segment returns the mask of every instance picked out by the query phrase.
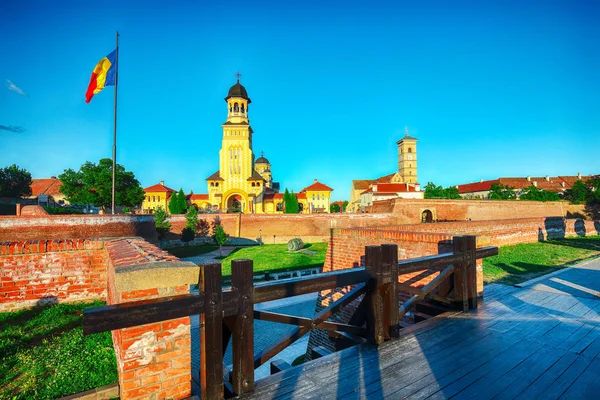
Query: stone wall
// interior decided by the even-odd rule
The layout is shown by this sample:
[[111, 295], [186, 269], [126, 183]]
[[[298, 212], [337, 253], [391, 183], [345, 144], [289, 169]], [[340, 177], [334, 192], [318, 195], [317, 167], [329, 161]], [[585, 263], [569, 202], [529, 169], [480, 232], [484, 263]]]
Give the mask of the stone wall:
[[151, 241], [157, 241], [154, 217], [150, 215], [141, 216], [123, 215], [57, 215], [53, 216], [0, 216], [0, 242], [14, 241], [16, 239], [24, 241], [31, 240], [68, 239], [109, 238], [122, 237], [142, 237]]

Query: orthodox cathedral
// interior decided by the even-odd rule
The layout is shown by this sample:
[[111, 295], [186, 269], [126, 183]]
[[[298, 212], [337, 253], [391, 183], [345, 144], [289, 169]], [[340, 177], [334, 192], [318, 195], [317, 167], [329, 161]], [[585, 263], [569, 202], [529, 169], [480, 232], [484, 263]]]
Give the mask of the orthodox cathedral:
[[[206, 178], [208, 194], [188, 194], [188, 203], [202, 209], [224, 212], [260, 213], [280, 213], [284, 212], [283, 196], [278, 182], [274, 182], [269, 160], [262, 155], [256, 159], [253, 150], [253, 131], [249, 122], [249, 107], [251, 101], [246, 89], [239, 81], [239, 75], [237, 82], [230, 88], [225, 100], [227, 104], [227, 119], [222, 125], [222, 145], [219, 154], [219, 170]], [[315, 179], [313, 183], [296, 194], [301, 213], [318, 213], [330, 211], [330, 197], [333, 189]], [[147, 195], [143, 206], [144, 210], [151, 212], [159, 205], [167, 205], [171, 190], [162, 181], [160, 185], [155, 185], [145, 189]], [[161, 196], [157, 189], [168, 192]]]

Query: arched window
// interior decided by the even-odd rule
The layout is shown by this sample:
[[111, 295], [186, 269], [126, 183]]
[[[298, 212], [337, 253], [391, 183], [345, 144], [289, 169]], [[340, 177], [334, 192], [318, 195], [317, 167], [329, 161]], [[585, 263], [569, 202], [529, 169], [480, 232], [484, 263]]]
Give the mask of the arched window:
[[245, 113], [245, 108], [243, 103], [241, 106], [241, 112], [244, 113]]
[[210, 186], [213, 187], [215, 186], [215, 183], [213, 182], [211, 182]]
[[281, 202], [280, 202], [276, 204], [276, 211], [283, 211], [283, 206]]
[[232, 107], [230, 103], [229, 111], [231, 114], [232, 111]]
[[219, 185], [219, 184], [217, 181], [215, 184], [215, 187], [218, 187]]
[[260, 182], [257, 182], [256, 185], [258, 187], [262, 186], [261, 185]]
[[237, 102], [235, 103], [234, 104], [234, 112], [239, 112], [239, 106]]
[[315, 200], [315, 194], [312, 195], [312, 200]]
[[409, 147], [408, 149], [408, 153], [412, 153], [412, 148]]
[[254, 187], [256, 186], [255, 182], [252, 182], [251, 186]]

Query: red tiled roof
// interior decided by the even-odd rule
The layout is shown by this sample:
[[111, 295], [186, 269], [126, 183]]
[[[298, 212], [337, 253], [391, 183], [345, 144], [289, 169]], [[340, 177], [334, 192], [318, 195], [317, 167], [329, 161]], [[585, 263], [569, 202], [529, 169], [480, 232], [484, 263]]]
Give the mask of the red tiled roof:
[[[576, 181], [579, 180], [578, 176], [559, 176], [555, 177], [547, 177], [528, 177], [504, 178], [460, 185], [458, 187], [460, 193], [470, 193], [490, 190], [492, 184], [496, 183], [516, 189], [525, 189], [534, 185], [534, 181], [538, 188], [555, 192], [561, 192], [571, 188]], [[594, 176], [592, 174], [588, 176], [583, 176], [580, 178], [584, 181]]]
[[50, 195], [51, 196], [60, 195], [60, 189], [63, 183], [57, 178], [40, 178], [38, 179], [32, 179], [31, 188], [32, 192], [32, 196], [36, 197], [42, 194]]
[[395, 173], [391, 173], [391, 174], [380, 177], [376, 179], [376, 182], [379, 183], [390, 183], [392, 178], [395, 176]]
[[145, 192], [175, 192], [175, 190], [165, 186], [159, 183], [151, 186], [144, 189]]
[[358, 190], [363, 190], [369, 188], [371, 184], [377, 182], [374, 180], [354, 180], [352, 181], [353, 187], [353, 189]]
[[207, 200], [209, 199], [209, 195], [207, 194], [189, 194], [185, 197], [189, 200]]
[[363, 194], [372, 193], [373, 191], [372, 187], [368, 189], [362, 192], [361, 191], [361, 195]]
[[311, 185], [303, 189], [302, 192], [311, 191], [333, 191], [333, 189], [328, 186], [317, 181]]
[[491, 187], [494, 183], [501, 182], [497, 179], [495, 180], [491, 180], [460, 185], [458, 187], [459, 193], [468, 193], [484, 191], [489, 191]]

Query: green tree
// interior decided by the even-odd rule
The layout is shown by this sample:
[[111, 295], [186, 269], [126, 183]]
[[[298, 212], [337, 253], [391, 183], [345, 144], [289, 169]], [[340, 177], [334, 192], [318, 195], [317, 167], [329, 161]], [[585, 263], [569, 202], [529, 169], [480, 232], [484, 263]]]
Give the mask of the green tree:
[[600, 203], [600, 175], [592, 178], [585, 182], [588, 190], [588, 193], [586, 197], [586, 202], [591, 203]]
[[284, 192], [283, 199], [283, 211], [284, 213], [288, 213], [288, 210], [290, 206], [290, 193], [287, 188], [286, 188]]
[[425, 189], [424, 194], [424, 198], [429, 199], [443, 198], [443, 190], [442, 186], [438, 186], [436, 185], [432, 182], [428, 182], [424, 189]]
[[185, 214], [188, 207], [187, 205], [187, 201], [186, 197], [182, 188], [180, 188], [177, 198], [177, 208], [178, 210], [177, 214]]
[[195, 233], [197, 233], [198, 229], [198, 210], [194, 207], [189, 207], [189, 208], [185, 215], [186, 221], [186, 228], [190, 229]]
[[447, 187], [449, 188], [444, 188], [442, 192], [442, 197], [445, 199], [459, 199], [463, 198], [460, 195], [458, 188], [454, 187]]
[[214, 236], [216, 232], [216, 229], [217, 227], [222, 225], [222, 223], [220, 217], [217, 215], [216, 215], [213, 220], [211, 226], [212, 224], [212, 228], [213, 236]]
[[29, 196], [32, 194], [31, 189], [31, 181], [32, 183], [31, 175], [27, 170], [19, 168], [15, 163], [14, 165], [0, 169], [0, 197], [19, 198]]
[[521, 200], [539, 201], [543, 202], [552, 201], [557, 201], [561, 199], [558, 194], [554, 192], [547, 191], [542, 189], [540, 189], [536, 186], [532, 185], [524, 190], [524, 192], [520, 197]]
[[227, 239], [227, 235], [221, 225], [216, 225], [215, 230], [214, 238], [216, 242], [219, 246], [220, 251], [220, 255], [222, 258], [222, 245], [226, 243]]
[[574, 204], [580, 204], [586, 202], [590, 191], [590, 189], [582, 180], [578, 180], [573, 184], [572, 188], [567, 190], [564, 195], [564, 199], [568, 200]]
[[178, 199], [177, 192], [172, 192], [170, 196], [169, 202], [168, 205], [169, 213], [173, 215], [174, 214], [178, 214]]
[[[103, 158], [96, 164], [89, 161], [82, 165], [78, 171], [70, 169], [65, 170], [59, 177], [62, 182], [61, 191], [71, 204], [93, 205], [105, 209], [111, 207], [112, 200], [112, 160], [107, 158]], [[116, 169], [115, 201], [116, 205], [121, 206], [136, 207], [140, 206], [144, 198], [144, 192], [133, 172], [126, 171], [122, 165], [117, 164]]]
[[159, 239], [163, 239], [165, 235], [170, 229], [171, 225], [168, 219], [169, 217], [165, 210], [159, 205], [154, 212], [155, 224]]
[[346, 200], [343, 202], [342, 211], [345, 212], [346, 212], [346, 209], [349, 203], [350, 202]]
[[289, 194], [289, 210], [286, 206], [286, 213], [295, 214], [299, 213], [299, 205], [297, 197], [293, 191]]
[[330, 207], [330, 212], [333, 213], [338, 213], [340, 212], [340, 208], [339, 204], [331, 204]]
[[516, 195], [513, 188], [507, 185], [503, 185], [497, 182], [490, 187], [489, 194], [489, 198], [493, 200], [505, 200], [516, 199]]

